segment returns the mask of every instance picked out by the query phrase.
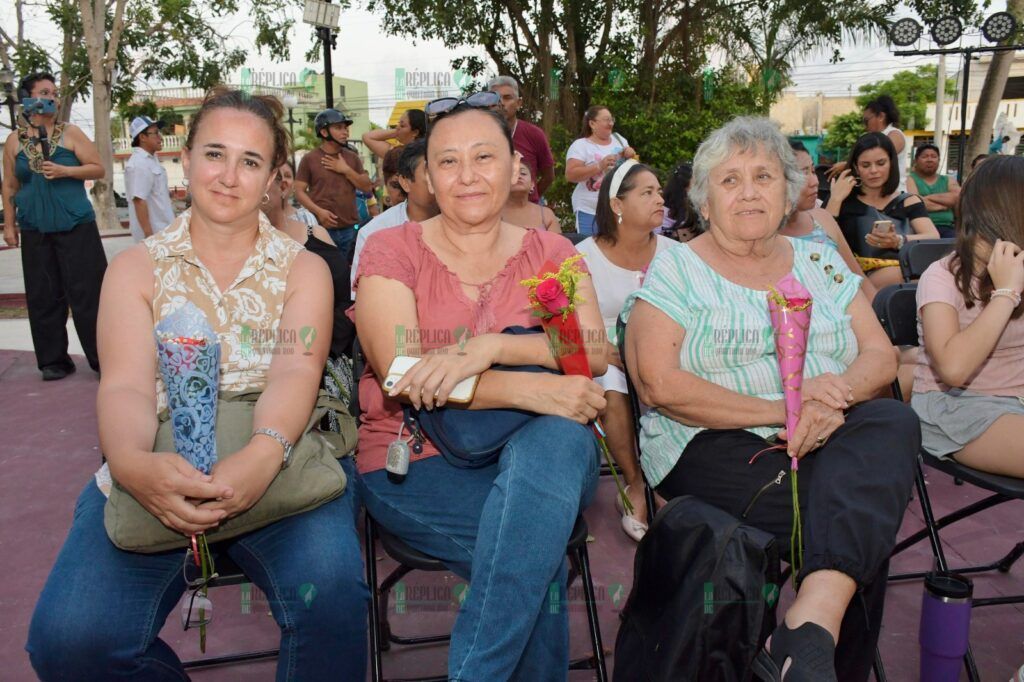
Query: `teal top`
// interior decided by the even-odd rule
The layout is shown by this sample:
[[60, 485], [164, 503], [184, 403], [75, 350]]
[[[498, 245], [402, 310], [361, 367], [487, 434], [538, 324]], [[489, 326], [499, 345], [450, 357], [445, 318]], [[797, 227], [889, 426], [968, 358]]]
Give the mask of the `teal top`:
[[793, 238], [817, 244], [827, 245], [835, 249], [838, 247], [831, 237], [818, 222], [812, 218], [813, 230], [806, 234], [793, 236]]
[[[638, 298], [655, 306], [686, 330], [678, 361], [680, 368], [710, 382], [741, 394], [772, 400], [782, 399], [783, 395], [767, 301], [768, 292], [746, 288], [724, 278], [705, 263], [686, 243], [655, 256], [641, 289], [628, 297], [622, 316], [626, 320]], [[851, 274], [836, 250], [807, 241], [789, 238], [794, 251], [793, 276], [811, 292], [813, 303], [804, 374], [807, 378], [827, 372], [842, 374], [858, 355], [858, 345], [846, 310], [859, 290], [861, 277]], [[704, 428], [686, 425], [652, 409], [641, 418], [641, 462], [651, 485], [658, 485], [675, 465], [688, 444]], [[778, 431], [778, 424], [746, 429], [767, 439]]]
[[[949, 180], [948, 176], [939, 174], [934, 184], [928, 185], [917, 173], [912, 171], [910, 175], [913, 179], [916, 185], [919, 196], [924, 197], [929, 195], [945, 193], [949, 191]], [[956, 220], [952, 209], [945, 209], [938, 211], [930, 211], [929, 216], [935, 226], [952, 226]]]
[[[83, 180], [68, 178], [48, 180], [37, 169], [42, 160], [37, 146], [29, 146], [23, 137], [24, 129], [19, 128], [19, 138], [22, 147], [15, 158], [15, 174], [20, 186], [14, 197], [17, 221], [21, 230], [47, 233], [69, 231], [77, 225], [95, 220], [95, 213], [86, 193]], [[56, 164], [75, 167], [82, 165], [72, 151], [60, 145], [63, 137], [63, 126], [57, 126], [51, 141], [50, 160]]]

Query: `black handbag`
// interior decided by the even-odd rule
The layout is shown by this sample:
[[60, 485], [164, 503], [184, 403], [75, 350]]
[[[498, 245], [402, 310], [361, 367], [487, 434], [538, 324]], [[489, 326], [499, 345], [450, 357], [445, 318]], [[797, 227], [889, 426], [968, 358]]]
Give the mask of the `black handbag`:
[[[461, 468], [482, 468], [496, 461], [503, 447], [516, 432], [538, 414], [528, 411], [502, 408], [482, 410], [470, 410], [463, 408], [445, 406], [428, 410], [405, 406], [404, 417], [407, 426], [414, 434], [418, 428], [437, 447], [441, 454], [451, 465]], [[513, 366], [495, 365], [491, 369], [520, 372], [538, 372], [559, 373], [542, 366]], [[529, 334], [542, 333], [541, 327], [508, 327], [501, 332], [512, 334]]]

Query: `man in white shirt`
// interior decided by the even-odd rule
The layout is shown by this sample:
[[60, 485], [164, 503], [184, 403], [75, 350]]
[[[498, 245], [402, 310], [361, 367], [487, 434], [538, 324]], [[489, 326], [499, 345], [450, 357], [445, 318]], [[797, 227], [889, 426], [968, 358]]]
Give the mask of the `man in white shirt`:
[[406, 222], [421, 222], [438, 215], [439, 211], [434, 196], [428, 188], [425, 158], [425, 142], [420, 138], [404, 146], [398, 161], [398, 179], [406, 196], [406, 200], [390, 208], [374, 218], [357, 231], [356, 244], [351, 271], [352, 289], [352, 299], [356, 299], [354, 290], [360, 254], [368, 238], [377, 231], [401, 225]]
[[171, 223], [175, 217], [170, 198], [166, 171], [155, 156], [162, 148], [162, 137], [160, 131], [165, 122], [153, 120], [146, 116], [139, 116], [131, 121], [129, 128], [133, 150], [125, 168], [125, 185], [129, 211], [129, 225], [131, 233], [136, 242], [157, 233]]

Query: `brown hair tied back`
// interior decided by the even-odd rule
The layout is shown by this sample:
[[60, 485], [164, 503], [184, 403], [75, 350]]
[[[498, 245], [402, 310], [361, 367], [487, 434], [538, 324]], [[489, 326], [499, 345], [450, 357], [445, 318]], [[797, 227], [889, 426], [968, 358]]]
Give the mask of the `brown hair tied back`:
[[193, 149], [194, 138], [206, 115], [214, 109], [232, 109], [251, 113], [266, 123], [273, 139], [273, 154], [270, 167], [275, 170], [287, 161], [289, 150], [289, 136], [283, 124], [283, 106], [277, 98], [269, 95], [254, 95], [238, 90], [234, 90], [219, 84], [208, 91], [197, 113], [192, 117], [185, 145], [188, 150]]
[[[1024, 197], [1019, 190], [1024, 184], [1024, 157], [998, 155], [985, 161], [966, 179], [961, 192], [957, 214], [957, 241], [950, 267], [968, 310], [978, 303], [988, 305], [994, 286], [987, 269], [987, 263], [975, 254], [979, 241], [993, 246], [998, 239], [1014, 243], [1020, 248], [1024, 248]], [[1024, 303], [1015, 309], [1011, 319], [1019, 319], [1024, 312]]]

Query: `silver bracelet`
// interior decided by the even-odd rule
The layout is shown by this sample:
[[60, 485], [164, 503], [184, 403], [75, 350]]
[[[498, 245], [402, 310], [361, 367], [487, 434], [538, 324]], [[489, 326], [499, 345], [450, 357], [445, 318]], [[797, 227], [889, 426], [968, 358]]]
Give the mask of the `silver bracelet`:
[[1005, 297], [1010, 299], [1013, 303], [1015, 308], [1021, 304], [1022, 298], [1020, 293], [1008, 288], [995, 289], [990, 296], [990, 300], [996, 297]]

